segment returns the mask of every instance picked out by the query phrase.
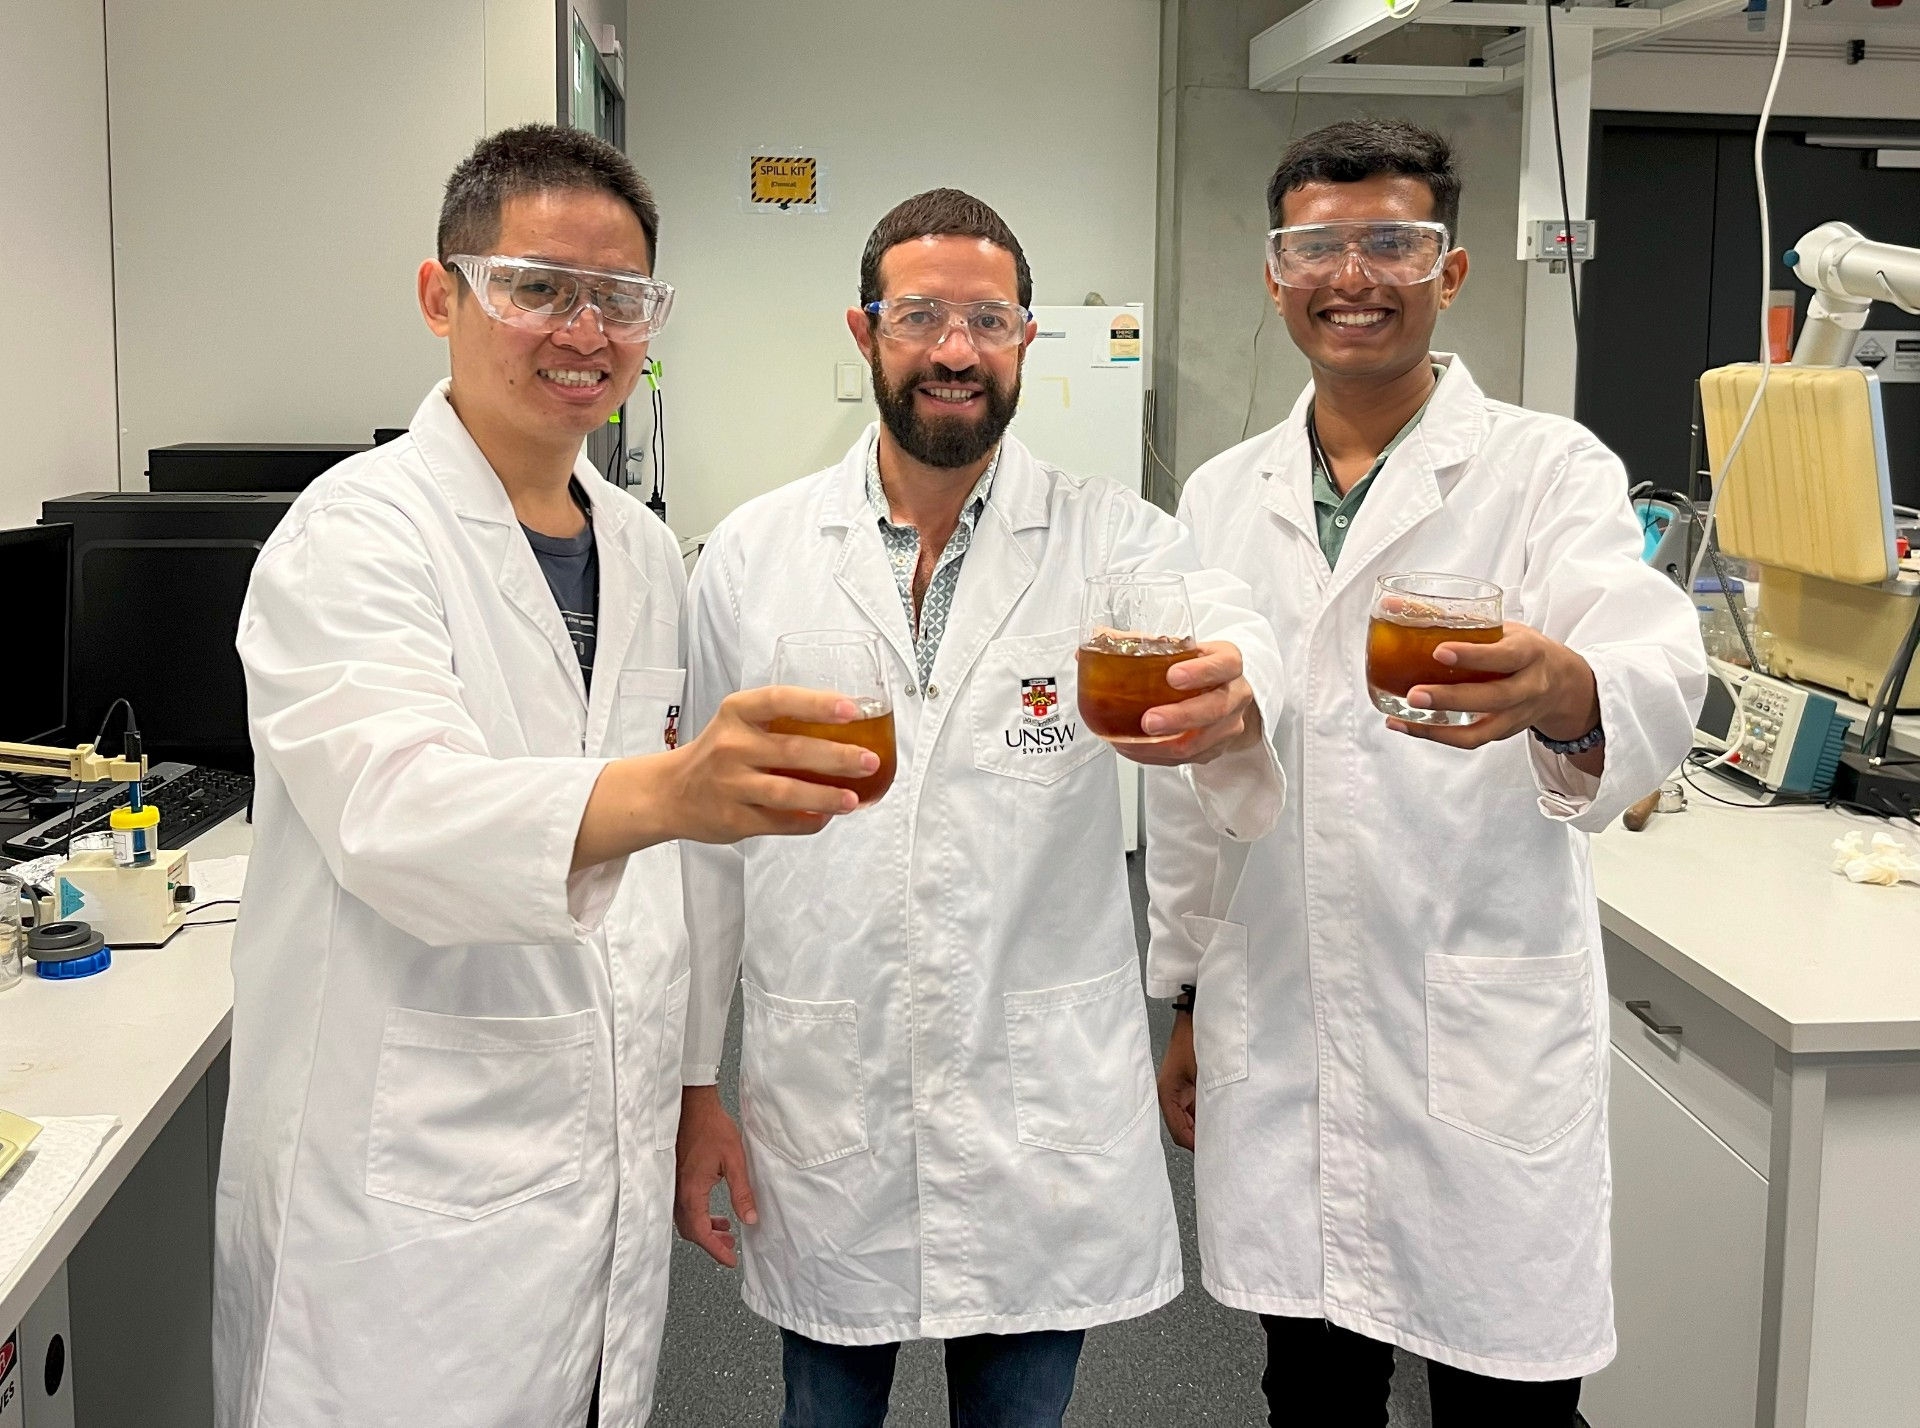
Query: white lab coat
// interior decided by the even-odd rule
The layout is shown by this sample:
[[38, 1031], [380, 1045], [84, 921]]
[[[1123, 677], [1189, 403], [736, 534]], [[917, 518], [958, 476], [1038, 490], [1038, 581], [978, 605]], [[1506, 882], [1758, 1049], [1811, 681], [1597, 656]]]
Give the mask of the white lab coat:
[[[871, 427], [839, 465], [743, 505], [714, 531], [690, 587], [689, 715], [697, 728], [728, 692], [769, 682], [775, 637], [806, 628], [856, 628], [880, 633], [894, 693], [899, 775], [882, 801], [810, 838], [756, 838], [736, 847], [686, 850], [693, 966], [686, 1081], [714, 1082], [744, 952], [741, 1106], [759, 1223], [744, 1230], [743, 1298], [760, 1315], [819, 1340], [848, 1344], [1080, 1328], [1143, 1314], [1175, 1297], [1182, 1285], [1178, 1240], [1158, 1124], [1111, 749], [1079, 724], [1074, 666], [1083, 580], [1090, 573], [1148, 567], [1186, 570], [1200, 638], [1237, 641], [1261, 706], [1271, 708], [1280, 677], [1272, 639], [1237, 579], [1199, 569], [1179, 523], [1110, 483], [1069, 478], [1009, 438], [962, 569], [930, 683], [918, 691], [907, 617], [863, 488]], [[1276, 819], [1284, 788], [1268, 745], [1221, 758], [1199, 777], [1220, 824], [1254, 837]], [[1023, 680], [1052, 679], [1058, 701], [1041, 716], [1022, 706]]]
[[588, 794], [608, 758], [661, 750], [681, 692], [678, 643], [684, 580], [674, 538], [647, 510], [579, 464], [592, 507], [600, 574], [598, 643], [590, 701], [554, 600], [502, 487], [445, 398], [443, 384], [422, 403], [409, 435], [338, 465], [300, 497], [258, 557], [240, 627], [257, 773], [254, 848], [233, 953], [235, 1001], [231, 1089], [217, 1200], [215, 1354], [221, 1428], [581, 1425], [603, 1360], [602, 1424], [633, 1428], [648, 1418], [665, 1301], [686, 974], [678, 850], [669, 844], [570, 877], [571, 852]]
[[[1447, 367], [1420, 427], [1392, 455], [1355, 518], [1337, 566], [1330, 572], [1317, 540], [1303, 397], [1286, 422], [1204, 464], [1187, 484], [1182, 508], [1203, 558], [1244, 575], [1279, 635], [1290, 683], [1277, 738], [1293, 791], [1279, 829], [1240, 857], [1213, 841], [1179, 783], [1149, 776], [1150, 992], [1163, 996], [1197, 983], [1197, 1197], [1204, 1286], [1223, 1303], [1266, 1314], [1317, 1317], [1474, 1373], [1547, 1381], [1593, 1373], [1613, 1357], [1607, 1128], [1607, 996], [1587, 837], [1660, 782], [1686, 753], [1704, 685], [1704, 657], [1690, 600], [1642, 562], [1622, 464], [1578, 424], [1486, 399], [1458, 359]], [[1594, 669], [1608, 745], [1603, 779], [1592, 780], [1524, 735], [1469, 753], [1391, 733], [1367, 697], [1363, 656], [1375, 578], [1418, 569], [1481, 576], [1504, 587], [1507, 614], [1580, 651]]]

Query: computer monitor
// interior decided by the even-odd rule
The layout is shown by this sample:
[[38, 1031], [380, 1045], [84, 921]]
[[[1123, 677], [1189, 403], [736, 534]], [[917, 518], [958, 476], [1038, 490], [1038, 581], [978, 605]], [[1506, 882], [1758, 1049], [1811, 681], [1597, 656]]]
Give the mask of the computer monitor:
[[90, 740], [117, 698], [127, 698], [135, 710], [148, 757], [251, 771], [244, 677], [233, 643], [250, 574], [259, 550], [295, 498], [289, 493], [184, 493], [128, 492], [83, 494], [45, 503], [43, 517], [73, 526], [71, 725], [78, 736]]
[[71, 572], [72, 527], [61, 524], [0, 530], [0, 630], [4, 630], [8, 678], [0, 682], [0, 743], [62, 743], [67, 721], [70, 642], [69, 595]]

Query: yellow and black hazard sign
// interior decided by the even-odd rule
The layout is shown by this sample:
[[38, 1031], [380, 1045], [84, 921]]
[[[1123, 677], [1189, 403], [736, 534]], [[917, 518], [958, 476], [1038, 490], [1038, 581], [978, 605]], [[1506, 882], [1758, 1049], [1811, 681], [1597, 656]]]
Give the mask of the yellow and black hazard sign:
[[772, 205], [785, 209], [818, 205], [820, 200], [818, 159], [810, 156], [776, 156], [754, 155], [749, 157], [749, 192], [752, 203]]

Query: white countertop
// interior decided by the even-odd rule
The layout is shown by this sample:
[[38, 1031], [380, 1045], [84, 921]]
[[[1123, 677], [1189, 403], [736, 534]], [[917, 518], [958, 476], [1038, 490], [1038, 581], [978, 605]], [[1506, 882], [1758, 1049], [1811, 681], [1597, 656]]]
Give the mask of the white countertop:
[[1920, 847], [1920, 829], [1813, 808], [1750, 809], [1722, 807], [1690, 791], [1687, 812], [1657, 816], [1637, 835], [1616, 823], [1592, 841], [1592, 854], [1603, 927], [1709, 996], [1783, 1048], [1800, 1053], [1920, 1050], [1920, 885], [1860, 886], [1831, 871], [1831, 843], [1848, 832], [1889, 831]]
[[[0, 1335], [17, 1323], [229, 1040], [231, 1019], [230, 924], [181, 931], [164, 949], [116, 951], [109, 970], [73, 982], [46, 982], [31, 973], [0, 997], [0, 1106], [27, 1116], [118, 1115], [121, 1124], [38, 1241], [12, 1270], [0, 1269]], [[251, 829], [237, 816], [194, 841], [188, 850], [199, 858], [218, 858], [248, 851]]]

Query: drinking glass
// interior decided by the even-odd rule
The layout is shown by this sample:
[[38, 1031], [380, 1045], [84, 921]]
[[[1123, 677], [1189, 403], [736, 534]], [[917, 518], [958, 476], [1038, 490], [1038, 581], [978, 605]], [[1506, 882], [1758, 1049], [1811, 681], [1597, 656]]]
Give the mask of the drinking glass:
[[1429, 725], [1467, 725], [1480, 717], [1470, 712], [1415, 708], [1406, 699], [1415, 686], [1488, 682], [1505, 677], [1500, 674], [1445, 665], [1434, 659], [1434, 651], [1443, 643], [1494, 643], [1503, 633], [1502, 591], [1497, 585], [1470, 577], [1436, 573], [1402, 573], [1380, 577], [1376, 586], [1367, 640], [1367, 679], [1374, 706], [1395, 719]]
[[1177, 573], [1135, 573], [1091, 576], [1085, 581], [1080, 642], [1077, 654], [1079, 712], [1088, 729], [1112, 744], [1164, 743], [1179, 736], [1144, 734], [1140, 719], [1151, 708], [1183, 701], [1193, 692], [1176, 690], [1167, 682], [1167, 671], [1175, 664], [1198, 656], [1184, 576]]
[[862, 716], [846, 724], [810, 722], [786, 717], [769, 723], [770, 732], [804, 736], [857, 745], [875, 753], [881, 761], [873, 774], [846, 778], [790, 769], [776, 769], [775, 773], [805, 782], [855, 791], [863, 810], [879, 800], [889, 788], [897, 772], [893, 704], [878, 635], [866, 631], [815, 630], [786, 633], [776, 640], [771, 683], [837, 693], [855, 703]]

